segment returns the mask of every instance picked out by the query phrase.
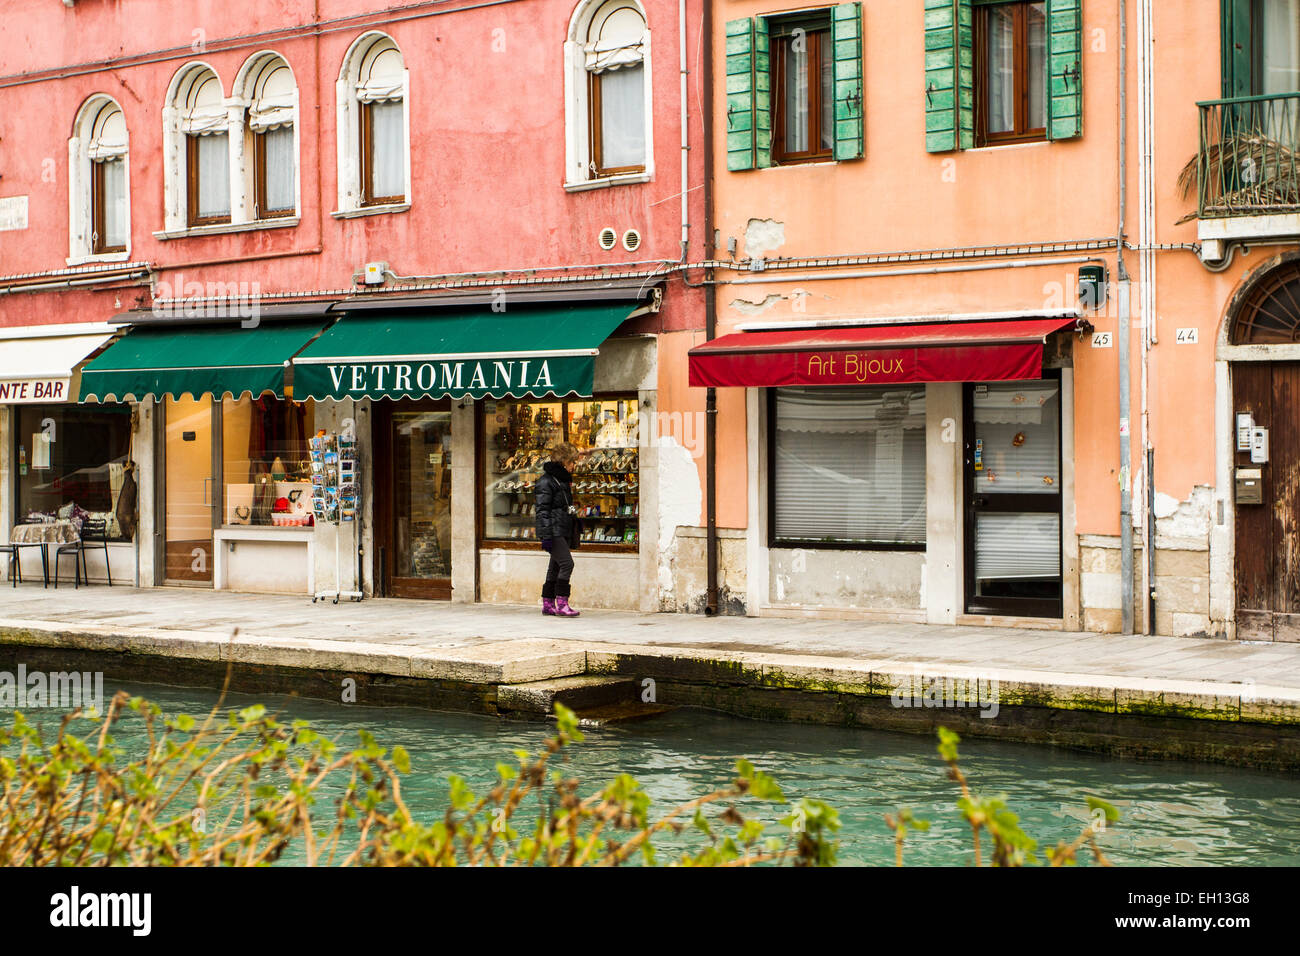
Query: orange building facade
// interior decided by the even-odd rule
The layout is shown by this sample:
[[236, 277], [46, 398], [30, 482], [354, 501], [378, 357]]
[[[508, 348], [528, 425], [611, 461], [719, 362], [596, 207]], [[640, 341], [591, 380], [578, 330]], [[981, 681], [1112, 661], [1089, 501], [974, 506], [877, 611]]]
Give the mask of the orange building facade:
[[[1294, 536], [1297, 412], [1292, 391], [1298, 216], [1294, 154], [1300, 9], [1289, 3], [1164, 4], [1086, 0], [1015, 3], [921, 0], [794, 8], [767, 0], [729, 0], [716, 6], [712, 112], [717, 340], [683, 357], [700, 403], [716, 387], [719, 602], [769, 614], [1295, 639]], [[1031, 373], [1004, 370], [1010, 349], [1037, 336], [1042, 350]], [[893, 361], [925, 361], [942, 345], [957, 361], [948, 369], [905, 371]], [[831, 355], [841, 362], [838, 374], [816, 380]]]

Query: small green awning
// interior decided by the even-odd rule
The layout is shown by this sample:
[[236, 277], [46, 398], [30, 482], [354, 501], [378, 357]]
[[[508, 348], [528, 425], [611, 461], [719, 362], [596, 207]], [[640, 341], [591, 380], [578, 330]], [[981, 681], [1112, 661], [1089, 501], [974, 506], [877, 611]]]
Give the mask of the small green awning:
[[148, 395], [156, 398], [211, 395], [216, 398], [257, 397], [268, 391], [283, 396], [286, 370], [293, 355], [324, 328], [324, 318], [299, 321], [265, 321], [247, 328], [235, 323], [213, 326], [137, 325], [83, 368], [81, 383], [81, 402], [139, 400]]
[[486, 309], [397, 315], [348, 314], [294, 359], [294, 392], [297, 399], [436, 397], [476, 398], [589, 396], [592, 392], [595, 358], [599, 346], [633, 311], [627, 303], [583, 304], [514, 308], [496, 314]]

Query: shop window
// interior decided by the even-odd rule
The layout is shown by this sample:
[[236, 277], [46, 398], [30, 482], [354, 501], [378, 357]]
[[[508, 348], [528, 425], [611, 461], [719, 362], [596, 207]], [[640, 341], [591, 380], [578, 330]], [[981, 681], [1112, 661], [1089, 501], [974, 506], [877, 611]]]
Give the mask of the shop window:
[[266, 397], [257, 399], [225, 399], [222, 404], [223, 524], [227, 526], [303, 526], [310, 523], [313, 474], [307, 441], [315, 433], [314, 402], [301, 403]]
[[582, 542], [633, 551], [638, 545], [640, 508], [639, 501], [638, 401], [634, 395], [603, 396], [581, 401], [484, 401], [481, 455], [485, 476], [483, 538], [490, 542], [535, 542], [535, 485], [552, 446], [562, 442], [572, 443], [584, 452], [573, 476], [573, 498], [584, 527]]
[[919, 549], [924, 546], [926, 529], [925, 466], [926, 423], [924, 386], [856, 388], [818, 387], [772, 389], [770, 419], [771, 442], [769, 488], [771, 543], [773, 547], [874, 547]]
[[628, 175], [644, 179], [650, 171], [651, 151], [649, 33], [644, 12], [634, 0], [590, 0], [579, 5], [573, 17], [565, 47], [568, 139], [566, 185], [572, 187]]
[[87, 517], [106, 520], [110, 538], [127, 541], [133, 533], [129, 520], [124, 528], [116, 514], [131, 449], [131, 409], [127, 404], [89, 406], [16, 406], [17, 516], [19, 521], [65, 518], [83, 520]]
[[977, 144], [982, 145], [1047, 139], [1046, 15], [1044, 2], [1013, 2], [978, 7], [976, 11], [976, 62]]
[[104, 95], [91, 96], [79, 112], [69, 145], [70, 173], [69, 177], [70, 245], [68, 264], [73, 265], [93, 261], [123, 260], [127, 257], [129, 242], [128, 138], [123, 113], [116, 102]]

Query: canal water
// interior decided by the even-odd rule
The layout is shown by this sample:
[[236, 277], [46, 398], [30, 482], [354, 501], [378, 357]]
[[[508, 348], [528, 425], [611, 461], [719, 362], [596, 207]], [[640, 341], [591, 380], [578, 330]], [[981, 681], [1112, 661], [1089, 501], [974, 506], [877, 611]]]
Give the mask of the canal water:
[[[736, 758], [745, 757], [774, 776], [788, 797], [816, 797], [838, 808], [842, 821], [840, 861], [845, 864], [893, 864], [892, 836], [882, 816], [904, 805], [933, 823], [930, 831], [909, 833], [905, 861], [912, 865], [956, 865], [970, 862], [970, 835], [954, 806], [958, 794], [929, 736], [739, 720], [701, 711], [678, 711], [663, 717], [592, 732], [569, 752], [567, 772], [582, 779], [584, 796], [623, 771], [632, 774], [650, 794], [660, 812], [729, 781]], [[1041, 848], [1074, 838], [1089, 820], [1085, 796], [1096, 795], [1119, 807], [1123, 818], [1100, 838], [1114, 863], [1140, 865], [1300, 865], [1300, 777], [1178, 762], [1134, 762], [1032, 745], [963, 740], [962, 766], [979, 795], [1003, 795]], [[384, 747], [403, 746], [412, 754], [412, 772], [402, 780], [403, 797], [418, 817], [430, 822], [443, 815], [447, 774], [460, 774], [480, 794], [494, 782], [496, 762], [514, 763], [513, 749], [538, 750], [548, 731], [547, 725], [402, 708], [374, 708], [287, 697], [230, 695], [226, 705], [230, 710], [261, 702], [285, 720], [306, 718], [319, 732], [353, 745], [359, 727], [373, 732]], [[204, 715], [218, 699], [214, 691], [144, 685], [127, 688], [158, 703], [166, 714]], [[127, 717], [113, 733], [134, 755], [145, 747], [141, 719]], [[32, 710], [27, 717], [53, 733], [62, 715], [53, 710]], [[334, 802], [325, 798], [317, 804], [324, 811]]]

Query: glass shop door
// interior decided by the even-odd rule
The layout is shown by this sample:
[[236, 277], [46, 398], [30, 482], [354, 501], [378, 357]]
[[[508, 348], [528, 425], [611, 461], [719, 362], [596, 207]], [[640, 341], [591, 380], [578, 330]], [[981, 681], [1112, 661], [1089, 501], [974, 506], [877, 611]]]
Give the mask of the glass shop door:
[[214, 541], [213, 535], [219, 503], [220, 488], [215, 476], [214, 427], [214, 410], [211, 396], [199, 398], [165, 398], [164, 539], [165, 584], [212, 587], [213, 581]]
[[969, 383], [965, 386], [965, 587], [967, 612], [1053, 618], [1062, 616], [1061, 469], [1061, 381], [1056, 377], [1030, 381]]
[[377, 402], [376, 440], [375, 519], [380, 576], [379, 589], [384, 596], [446, 600], [451, 598], [451, 462], [451, 409], [449, 401], [423, 401]]

